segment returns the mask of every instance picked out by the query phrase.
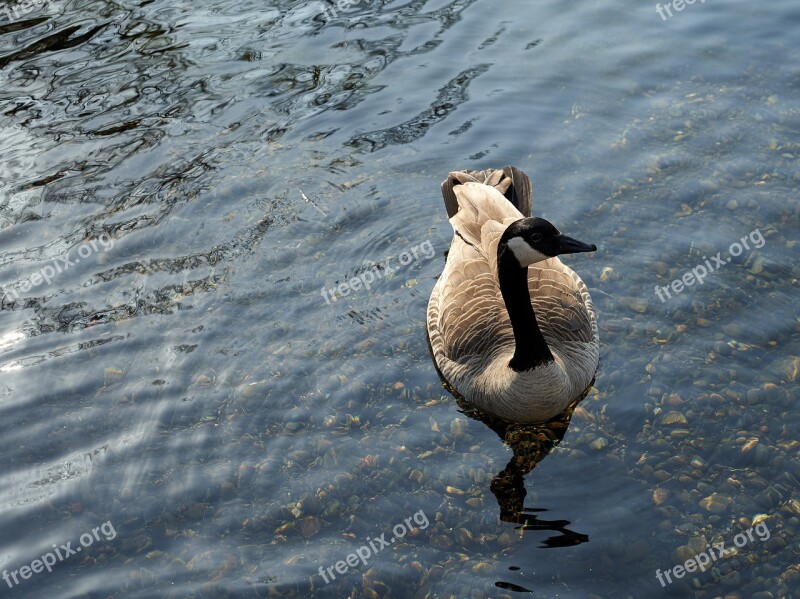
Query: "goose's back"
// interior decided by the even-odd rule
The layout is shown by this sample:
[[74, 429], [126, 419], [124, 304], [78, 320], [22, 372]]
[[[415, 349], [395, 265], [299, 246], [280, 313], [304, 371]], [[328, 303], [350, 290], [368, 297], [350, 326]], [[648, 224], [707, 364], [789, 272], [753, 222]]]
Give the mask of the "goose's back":
[[[455, 187], [460, 209], [450, 220], [455, 232], [444, 270], [433, 290], [428, 306], [428, 332], [434, 359], [443, 378], [468, 400], [497, 413], [498, 405], [508, 405], [518, 419], [525, 409], [521, 402], [523, 397], [539, 403], [538, 410], [549, 409], [554, 416], [591, 384], [599, 357], [597, 326], [593, 305], [587, 288], [579, 276], [555, 257], [528, 267], [528, 285], [532, 304], [542, 333], [558, 363], [558, 372], [514, 372], [507, 366], [515, 347], [512, 327], [499, 287], [497, 272], [497, 246], [506, 226], [524, 216], [497, 191], [485, 185], [467, 183]], [[544, 387], [541, 376], [561, 377], [557, 384], [569, 396], [561, 406], [554, 406], [555, 398], [531, 397], [532, 389]], [[506, 398], [492, 398], [491, 394], [500, 393], [507, 389]]]
[[438, 354], [456, 362], [492, 355], [514, 341], [509, 318], [499, 291], [497, 275], [497, 245], [505, 229], [509, 224], [522, 217], [521, 213], [497, 191], [490, 187], [476, 183], [466, 183], [455, 188], [460, 210], [450, 219], [454, 233], [445, 268], [436, 285], [430, 299], [428, 309], [428, 330], [434, 355]]

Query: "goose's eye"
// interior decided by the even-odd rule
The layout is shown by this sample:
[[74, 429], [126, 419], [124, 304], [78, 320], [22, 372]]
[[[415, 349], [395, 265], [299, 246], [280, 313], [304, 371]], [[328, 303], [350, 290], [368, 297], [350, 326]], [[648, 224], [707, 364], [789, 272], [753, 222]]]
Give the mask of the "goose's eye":
[[542, 235], [539, 233], [534, 233], [533, 235], [532, 233], [531, 240], [532, 242], [537, 243], [541, 241], [542, 239]]

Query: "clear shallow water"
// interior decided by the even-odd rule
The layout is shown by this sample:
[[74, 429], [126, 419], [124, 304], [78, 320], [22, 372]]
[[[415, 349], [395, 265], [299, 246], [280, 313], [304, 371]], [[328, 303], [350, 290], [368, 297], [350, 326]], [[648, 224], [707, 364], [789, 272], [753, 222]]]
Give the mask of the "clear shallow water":
[[[800, 198], [797, 7], [786, 0], [763, 5], [708, 0], [662, 21], [653, 7], [592, 3], [371, 3], [326, 22], [319, 3], [48, 3], [11, 22], [0, 11], [0, 274], [0, 440], [0, 568], [12, 571], [110, 521], [116, 536], [99, 531], [89, 546], [11, 588], [0, 580], [4, 594], [21, 597], [429, 597], [647, 597], [663, 592], [655, 575], [763, 520], [771, 539], [750, 541], [710, 572], [668, 585], [676, 597], [798, 595], [798, 419], [792, 408], [798, 397], [797, 247]], [[534, 210], [600, 251], [568, 261], [588, 283], [601, 317], [602, 362], [594, 388], [565, 429], [502, 431], [514, 451], [486, 425], [463, 414], [440, 386], [424, 342], [424, 309], [451, 235], [437, 187], [449, 169], [517, 165], [534, 178]], [[662, 303], [654, 292], [757, 229], [765, 242]], [[420, 527], [327, 584], [318, 573], [420, 511]], [[320, 292], [388, 259], [397, 272], [328, 305]], [[437, 254], [400, 264], [401, 253], [428, 240]], [[24, 290], [44, 268], [66, 265], [70, 267]], [[506, 516], [524, 504], [527, 526]]]

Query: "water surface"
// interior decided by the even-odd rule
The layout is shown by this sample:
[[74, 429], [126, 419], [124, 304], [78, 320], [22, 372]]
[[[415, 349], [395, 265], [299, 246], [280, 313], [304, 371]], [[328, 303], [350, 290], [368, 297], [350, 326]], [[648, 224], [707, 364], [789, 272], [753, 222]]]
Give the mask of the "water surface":
[[[324, 16], [322, 2], [107, 2], [76, 0], [33, 4], [28, 13], [0, 10], [0, 450], [0, 568], [13, 572], [70, 542], [75, 553], [17, 583], [0, 581], [5, 597], [651, 597], [664, 592], [657, 576], [721, 541], [734, 548], [738, 533], [763, 530], [705, 572], [674, 576], [666, 591], [682, 597], [792, 597], [800, 592], [797, 414], [800, 332], [797, 310], [800, 197], [799, 7], [788, 0], [763, 5], [737, 0], [697, 2], [663, 21], [654, 5], [601, 2], [367, 2]], [[452, 234], [437, 187], [449, 170], [517, 165], [534, 179], [534, 210], [574, 237], [598, 244], [599, 252], [565, 259], [589, 285], [600, 319], [602, 355], [595, 386], [573, 415], [549, 427], [494, 430], [462, 409], [441, 387], [427, 351], [424, 312]], [[657, 292], [718, 253], [723, 263], [703, 280], [660, 301]], [[386, 273], [370, 287], [327, 302], [322, 292], [375, 268]], [[353, 566], [344, 560], [372, 542], [371, 555]], [[730, 256], [743, 237], [750, 247]]]

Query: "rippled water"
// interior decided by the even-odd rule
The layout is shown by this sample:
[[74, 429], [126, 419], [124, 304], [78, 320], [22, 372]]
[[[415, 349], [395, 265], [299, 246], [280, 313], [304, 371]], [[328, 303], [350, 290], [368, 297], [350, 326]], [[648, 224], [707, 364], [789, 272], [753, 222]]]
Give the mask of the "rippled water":
[[[666, 585], [675, 597], [800, 597], [797, 414], [800, 343], [797, 261], [800, 223], [800, 53], [797, 3], [706, 0], [661, 20], [654, 3], [570, 2], [368, 2], [325, 15], [322, 2], [102, 2], [64, 0], [0, 6], [0, 448], [0, 559], [2, 595], [18, 597], [650, 597], [665, 592], [656, 577], [720, 541], [739, 552]], [[520, 166], [534, 181], [534, 211], [601, 249], [594, 254], [567, 259], [589, 285], [600, 315], [602, 359], [595, 387], [573, 415], [546, 427], [499, 427], [462, 412], [440, 385], [425, 345], [424, 310], [452, 235], [437, 186], [450, 169]], [[720, 252], [722, 264], [703, 280], [661, 301], [655, 293]], [[331, 301], [327, 290], [368, 270], [386, 273], [372, 285]], [[370, 556], [347, 565], [348, 555], [370, 545]], [[33, 561], [57, 552], [50, 572]], [[744, 238], [750, 247], [731, 257], [729, 248]]]

